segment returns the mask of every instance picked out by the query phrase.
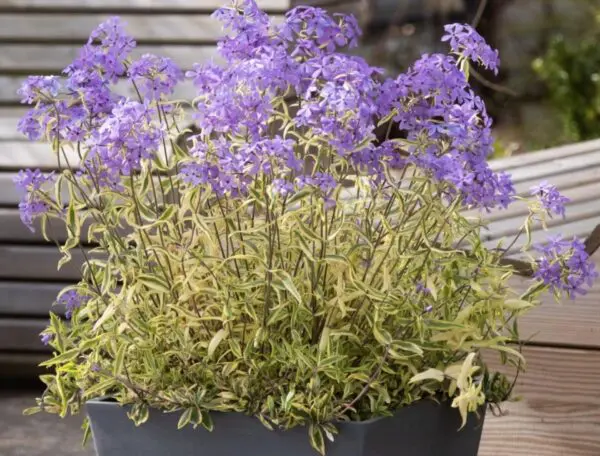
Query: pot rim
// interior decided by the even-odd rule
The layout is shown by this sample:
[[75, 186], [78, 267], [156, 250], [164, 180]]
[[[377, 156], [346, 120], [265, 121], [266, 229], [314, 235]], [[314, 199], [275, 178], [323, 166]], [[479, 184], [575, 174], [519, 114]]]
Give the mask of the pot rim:
[[[348, 421], [340, 420], [334, 421], [334, 423], [346, 426], [364, 426], [372, 424], [384, 419], [392, 417], [404, 413], [413, 408], [421, 405], [432, 404], [436, 406], [440, 405], [444, 405], [444, 401], [440, 401], [430, 398], [424, 398], [402, 407], [398, 409], [389, 415], [379, 416], [373, 417], [363, 421]], [[127, 405], [123, 406], [111, 397], [109, 396], [101, 396], [87, 401], [86, 404], [103, 405], [108, 405], [122, 407], [127, 407]], [[252, 415], [248, 415], [241, 412], [231, 412], [209, 411], [209, 413], [238, 413], [250, 417], [255, 417]], [[482, 405], [478, 411], [479, 413], [487, 408], [487, 403]], [[161, 412], [164, 414], [173, 413], [155, 408], [153, 409]], [[449, 400], [445, 402], [449, 407]]]

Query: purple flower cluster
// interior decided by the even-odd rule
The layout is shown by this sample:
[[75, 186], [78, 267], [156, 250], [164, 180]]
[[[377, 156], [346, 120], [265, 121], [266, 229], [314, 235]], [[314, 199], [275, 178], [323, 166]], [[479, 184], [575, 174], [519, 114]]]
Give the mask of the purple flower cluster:
[[48, 174], [42, 173], [39, 169], [33, 170], [21, 170], [14, 179], [14, 183], [18, 190], [22, 192], [22, 197], [19, 206], [21, 220], [33, 233], [34, 229], [33, 223], [36, 217], [48, 212], [49, 208], [48, 202], [40, 196], [40, 191], [45, 184], [53, 182], [55, 177], [52, 173]]
[[[211, 146], [198, 137], [190, 151], [195, 160], [186, 163], [182, 168], [181, 174], [184, 181], [195, 186], [208, 184], [213, 192], [220, 196], [227, 194], [234, 196], [247, 194], [247, 188], [259, 175], [288, 173], [301, 171], [303, 162], [297, 158], [294, 152], [295, 141], [288, 139], [284, 140], [280, 137], [263, 139], [252, 143], [246, 143], [240, 146], [224, 139], [212, 142]], [[284, 186], [280, 188], [290, 188]]]
[[279, 29], [279, 36], [293, 46], [291, 56], [312, 57], [332, 54], [338, 47], [357, 47], [357, 41], [362, 33], [354, 16], [348, 16], [341, 14], [337, 14], [332, 17], [322, 8], [299, 6], [288, 12], [284, 23]]
[[397, 111], [395, 119], [414, 144], [410, 160], [419, 167], [429, 171], [436, 180], [450, 182], [462, 196], [465, 205], [484, 208], [507, 207], [512, 200], [515, 192], [509, 175], [492, 171], [486, 160], [493, 150], [493, 140], [491, 132], [491, 120], [487, 114], [483, 101], [473, 93], [464, 74], [458, 69], [456, 60], [451, 56], [435, 54], [425, 55], [410, 68], [408, 72], [399, 76], [394, 85], [387, 88], [395, 93], [393, 105]]
[[65, 315], [67, 318], [71, 318], [74, 311], [87, 303], [90, 299], [90, 297], [79, 294], [76, 290], [68, 290], [59, 297], [56, 303], [65, 307]]
[[[202, 138], [217, 137], [227, 142], [230, 135], [243, 136], [258, 144], [269, 136], [269, 124], [278, 116], [281, 97], [290, 92], [298, 96], [298, 108], [292, 120], [294, 127], [350, 162], [375, 182], [384, 180], [384, 166], [402, 166], [409, 162], [428, 172], [437, 180], [451, 185], [450, 195], [460, 195], [467, 206], [490, 208], [497, 206], [505, 207], [513, 200], [514, 190], [509, 175], [493, 172], [486, 162], [492, 150], [491, 121], [480, 98], [473, 93], [456, 57], [436, 54], [424, 56], [406, 73], [393, 80], [381, 81], [382, 71], [367, 64], [363, 59], [335, 52], [340, 46], [353, 46], [360, 33], [355, 20], [346, 16], [330, 17], [320, 8], [298, 7], [289, 12], [281, 25], [275, 28], [252, 0], [241, 0], [215, 13], [231, 33], [222, 41], [221, 53], [234, 64], [224, 68], [212, 64], [198, 65], [185, 75], [192, 79], [198, 91], [195, 116]], [[230, 164], [234, 161], [243, 169], [247, 159], [224, 160], [221, 152], [205, 156], [206, 163], [192, 163], [184, 167], [183, 178], [188, 182], [210, 182], [213, 189], [233, 188], [238, 195], [248, 184]], [[458, 26], [447, 29], [454, 34], [450, 44], [468, 57], [483, 60], [488, 65], [496, 65], [480, 36], [467, 27]], [[379, 120], [391, 113], [408, 140], [415, 144], [408, 157], [402, 157], [392, 143], [374, 144], [374, 132]], [[285, 173], [291, 183], [297, 177], [300, 164], [297, 159], [288, 161], [292, 172]], [[290, 187], [277, 184], [274, 188], [288, 192]], [[222, 185], [215, 185], [219, 179], [225, 179]], [[273, 176], [272, 180], [282, 177], [280, 173]]]
[[370, 66], [361, 58], [337, 54], [332, 54], [307, 60], [301, 67], [301, 84], [297, 91], [301, 98], [301, 106], [295, 119], [296, 126], [309, 128], [313, 134], [325, 139], [341, 156], [353, 151], [363, 140], [372, 138], [377, 114], [379, 110], [378, 104], [381, 90], [376, 78], [380, 71]]
[[549, 286], [552, 291], [556, 293], [563, 291], [567, 293], [572, 300], [578, 294], [586, 294], [586, 287], [591, 287], [594, 279], [598, 277], [594, 262], [589, 257], [582, 242], [575, 237], [571, 241], [563, 239], [560, 235], [552, 238], [544, 245], [539, 245], [534, 248], [544, 255], [537, 260], [537, 267], [535, 271], [535, 276]]
[[[190, 139], [189, 155], [177, 165], [183, 192], [199, 187], [219, 197], [243, 197], [255, 184], [285, 198], [306, 187], [313, 188], [329, 206], [346, 173], [356, 171], [373, 185], [388, 184], [386, 168], [411, 166], [439, 183], [442, 193], [466, 206], [482, 208], [506, 207], [516, 194], [509, 175], [493, 172], [486, 161], [493, 149], [490, 118], [481, 99], [471, 90], [463, 65], [469, 59], [497, 72], [499, 64], [498, 55], [470, 25], [449, 24], [443, 40], [448, 41], [453, 53], [425, 55], [397, 79], [384, 79], [382, 70], [370, 66], [364, 59], [340, 53], [338, 48], [354, 46], [361, 32], [354, 18], [342, 15], [329, 16], [321, 8], [299, 7], [290, 11], [281, 25], [274, 25], [254, 0], [232, 0], [230, 6], [217, 10], [213, 16], [224, 24], [227, 35], [219, 42], [219, 50], [228, 65], [196, 64], [185, 75], [197, 88], [192, 113], [200, 132]], [[32, 140], [49, 139], [60, 153], [64, 142], [76, 143], [84, 165], [75, 175], [96, 187], [122, 191], [126, 177], [150, 167], [174, 127], [162, 119], [168, 100], [184, 77], [180, 68], [170, 59], [148, 54], [133, 62], [130, 55], [136, 45], [118, 18], [111, 18], [95, 29], [73, 63], [64, 70], [63, 77], [41, 76], [27, 78], [19, 91], [22, 101], [33, 106], [19, 122], [19, 130]], [[543, 249], [545, 256], [538, 263], [537, 276], [556, 289], [564, 289], [574, 295], [596, 274], [578, 242], [555, 241]], [[31, 228], [34, 218], [50, 209], [39, 190], [54, 177], [30, 170], [21, 173], [14, 182], [26, 193], [20, 204], [22, 220]], [[551, 185], [544, 183], [532, 190], [548, 212], [563, 215], [566, 199]], [[391, 140], [376, 141], [375, 128], [393, 121], [408, 147]], [[140, 96], [134, 100], [114, 93], [114, 84], [121, 79], [130, 81]], [[81, 297], [66, 294], [63, 301], [70, 313], [83, 302]]]
[[57, 76], [29, 76], [23, 83], [17, 92], [22, 97], [21, 102], [23, 103], [32, 104], [38, 102], [51, 102], [53, 98], [58, 95], [60, 88], [59, 80]]
[[492, 70], [497, 74], [500, 63], [498, 52], [486, 43], [483, 37], [472, 27], [466, 24], [449, 24], [444, 27], [446, 34], [442, 37], [442, 41], [448, 41], [453, 52]]
[[213, 13], [212, 17], [220, 21], [228, 32], [227, 36], [218, 43], [220, 53], [229, 63], [255, 57], [261, 54], [264, 49], [273, 45], [275, 39], [271, 37], [270, 20], [267, 14], [261, 11], [254, 0], [233, 0], [230, 6], [220, 8]]
[[555, 214], [565, 217], [565, 204], [569, 202], [570, 199], [560, 194], [557, 188], [546, 181], [543, 181], [538, 185], [531, 188], [531, 194], [537, 197], [542, 207], [550, 214]]
[[54, 335], [49, 333], [44, 333], [40, 334], [40, 340], [42, 343], [42, 344], [47, 346], [51, 343], [54, 338]]
[[91, 151], [88, 160], [94, 160], [102, 164], [108, 175], [113, 176], [123, 175], [128, 176], [134, 171], [139, 170], [143, 159], [152, 159], [159, 148], [163, 133], [162, 127], [157, 120], [155, 109], [148, 104], [134, 101], [123, 100], [114, 107], [112, 111], [103, 121], [88, 140], [87, 145]]
[[101, 24], [92, 32], [86, 45], [80, 50], [78, 58], [64, 71], [68, 74], [73, 74], [80, 71], [87, 72], [97, 71], [103, 78], [112, 82], [117, 82], [118, 78], [126, 74], [126, 67], [125, 62], [135, 47], [137, 42], [125, 32], [125, 24], [117, 17], [112, 17]]
[[151, 54], [145, 54], [138, 60], [132, 63], [129, 69], [129, 76], [133, 81], [144, 99], [154, 99], [158, 100], [172, 94], [178, 82], [183, 79], [183, 73], [179, 67], [169, 58], [156, 56]]
[[110, 85], [126, 74], [126, 61], [135, 46], [135, 41], [124, 32], [124, 25], [119, 18], [113, 17], [98, 26], [92, 33], [86, 45], [82, 47], [77, 58], [63, 72], [66, 77], [62, 80], [56, 76], [30, 77], [22, 85], [19, 91], [23, 103], [36, 105], [19, 121], [18, 130], [32, 140], [45, 139], [52, 140], [81, 141], [87, 133], [95, 129], [122, 98], [112, 92]]

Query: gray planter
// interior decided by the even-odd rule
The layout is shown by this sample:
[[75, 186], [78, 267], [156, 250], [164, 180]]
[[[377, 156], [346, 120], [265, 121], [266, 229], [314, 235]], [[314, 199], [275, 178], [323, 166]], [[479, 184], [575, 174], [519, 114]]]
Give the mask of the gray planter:
[[[307, 429], [297, 428], [287, 431], [269, 431], [256, 418], [234, 413], [213, 413], [214, 429], [212, 433], [200, 428], [194, 429], [190, 426], [177, 431], [178, 414], [164, 414], [154, 410], [146, 424], [136, 428], [126, 415], [126, 410], [112, 402], [99, 400], [87, 402], [87, 413], [90, 418], [94, 442], [98, 456], [163, 456], [171, 455], [184, 456], [314, 456], [319, 454], [310, 447]], [[338, 424], [339, 433], [333, 443], [328, 443], [326, 456], [477, 456], [485, 409], [481, 408], [480, 419], [472, 415], [465, 427], [459, 432], [460, 422], [459, 413], [447, 404], [438, 405], [431, 401], [423, 401], [400, 410], [392, 417], [378, 418], [363, 422], [343, 423]]]

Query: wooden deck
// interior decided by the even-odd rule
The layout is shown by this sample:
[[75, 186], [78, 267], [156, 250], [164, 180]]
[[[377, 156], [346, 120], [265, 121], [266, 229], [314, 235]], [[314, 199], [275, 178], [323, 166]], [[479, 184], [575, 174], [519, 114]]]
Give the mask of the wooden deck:
[[[543, 304], [521, 320], [520, 328], [523, 339], [532, 339], [523, 351], [528, 361], [527, 371], [517, 382], [516, 394], [523, 396], [523, 401], [504, 405], [507, 416], [495, 417], [487, 414], [480, 456], [600, 456], [600, 279], [589, 294], [574, 301], [566, 301], [558, 304], [548, 295]], [[526, 193], [530, 187], [543, 180], [556, 184], [565, 195], [571, 198], [565, 220], [557, 219], [549, 223], [550, 234], [562, 233], [566, 236], [576, 235], [584, 238], [600, 221], [600, 141], [596, 140], [518, 156], [493, 162], [492, 167], [509, 171], [513, 175], [518, 192]], [[524, 206], [516, 204], [508, 210], [490, 214], [491, 224], [487, 240], [494, 242], [503, 237], [514, 235], [517, 222], [525, 213]], [[533, 232], [534, 240], [540, 241], [548, 235], [539, 225]], [[600, 271], [600, 251], [593, 256]], [[523, 287], [524, 281], [517, 280], [514, 284]]]
[[[70, 267], [55, 273], [56, 248], [42, 243], [38, 235], [31, 235], [26, 230], [14, 231], [18, 225], [17, 200], [11, 181], [15, 171], [22, 166], [53, 166], [44, 157], [45, 146], [26, 142], [16, 131], [16, 123], [23, 111], [14, 92], [25, 75], [42, 72], [57, 72], [67, 64], [92, 26], [107, 15], [120, 14], [129, 22], [131, 33], [139, 39], [142, 50], [169, 55], [186, 65], [212, 57], [218, 30], [207, 22], [207, 15], [221, 0], [28, 0], [3, 0], [0, 5], [0, 376], [18, 366], [21, 372], [32, 371], [43, 357], [37, 333], [46, 325], [48, 307], [62, 285], [77, 278], [78, 270]], [[518, 380], [517, 393], [525, 397], [524, 401], [505, 405], [507, 415], [500, 417], [487, 416], [480, 456], [600, 456], [600, 280], [592, 292], [574, 302], [555, 303], [550, 299], [520, 322], [524, 338], [534, 337], [524, 351], [529, 361], [527, 373]], [[494, 162], [493, 167], [511, 172], [521, 193], [545, 179], [557, 185], [573, 201], [568, 205], [566, 220], [556, 219], [550, 223], [550, 231], [585, 237], [600, 221], [600, 140], [583, 143], [519, 156]], [[492, 244], [514, 233], [517, 222], [525, 214], [523, 206], [516, 205], [509, 210], [490, 214], [491, 225], [485, 239]], [[46, 417], [43, 432], [78, 433], [76, 426], [53, 425], [53, 417]], [[275, 14], [282, 14], [288, 0], [261, 0], [260, 4]], [[15, 435], [29, 436], [26, 420], [4, 424], [15, 427]], [[24, 453], [10, 450], [0, 443], [0, 454], [15, 455]], [[536, 228], [533, 239], [540, 240], [547, 234]], [[29, 454], [51, 454], [50, 447], [38, 453], [32, 450]], [[600, 254], [596, 254], [596, 261], [600, 270]]]

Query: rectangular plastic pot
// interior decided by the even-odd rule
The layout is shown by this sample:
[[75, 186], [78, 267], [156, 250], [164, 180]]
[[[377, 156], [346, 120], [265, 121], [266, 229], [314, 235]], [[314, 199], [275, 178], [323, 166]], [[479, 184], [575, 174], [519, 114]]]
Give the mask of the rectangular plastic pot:
[[[271, 431], [264, 427], [258, 419], [237, 413], [212, 413], [214, 430], [209, 432], [202, 428], [193, 429], [190, 425], [177, 431], [178, 413], [166, 414], [156, 410], [151, 411], [149, 421], [137, 428], [126, 414], [127, 410], [115, 403], [101, 400], [87, 402], [87, 412], [90, 419], [95, 448], [98, 456], [164, 456], [168, 455], [187, 456], [314, 456], [318, 454], [310, 445], [307, 431], [304, 427], [283, 431]], [[461, 422], [458, 411], [447, 404], [437, 404], [431, 401], [422, 401], [398, 411], [394, 416], [374, 419], [362, 422], [339, 423], [335, 443], [327, 443], [327, 456], [477, 456], [485, 412], [483, 406], [478, 418], [472, 415], [464, 428], [459, 431]]]

